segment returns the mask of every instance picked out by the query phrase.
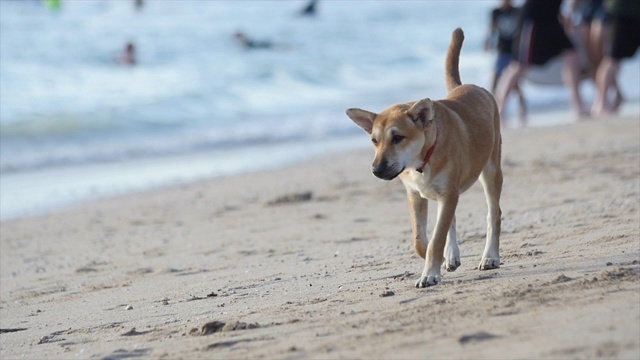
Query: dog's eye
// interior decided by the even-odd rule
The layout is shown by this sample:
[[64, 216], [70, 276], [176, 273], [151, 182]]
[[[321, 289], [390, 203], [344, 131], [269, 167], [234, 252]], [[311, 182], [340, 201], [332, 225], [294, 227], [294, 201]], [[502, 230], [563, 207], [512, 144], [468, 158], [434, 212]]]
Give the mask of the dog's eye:
[[377, 139], [373, 138], [371, 140], [374, 145], [377, 145], [378, 143]]
[[398, 135], [394, 135], [392, 138], [392, 142], [393, 144], [397, 144], [401, 142], [405, 137]]

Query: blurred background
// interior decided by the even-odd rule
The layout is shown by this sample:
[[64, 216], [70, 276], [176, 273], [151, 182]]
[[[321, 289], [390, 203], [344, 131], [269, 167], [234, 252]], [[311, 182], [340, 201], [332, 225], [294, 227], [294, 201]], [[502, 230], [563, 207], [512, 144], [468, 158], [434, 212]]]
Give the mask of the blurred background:
[[[202, 179], [270, 168], [349, 148], [367, 146], [368, 140], [344, 114], [344, 109], [357, 106], [376, 112], [395, 102], [444, 97], [443, 63], [453, 28], [463, 27], [466, 38], [460, 63], [462, 82], [489, 87], [496, 54], [483, 51], [491, 11], [500, 1], [318, 1], [314, 13], [301, 13], [310, 1], [86, 0], [0, 0], [0, 220], [33, 214], [88, 199]], [[569, 94], [563, 86], [542, 86], [526, 82], [524, 89], [531, 112], [569, 107]], [[620, 81], [628, 104], [638, 104], [640, 89], [638, 56], [623, 65]], [[592, 83], [584, 83], [584, 98], [590, 103], [594, 92]], [[550, 125], [532, 120], [531, 126]], [[561, 121], [575, 121], [569, 115]]]

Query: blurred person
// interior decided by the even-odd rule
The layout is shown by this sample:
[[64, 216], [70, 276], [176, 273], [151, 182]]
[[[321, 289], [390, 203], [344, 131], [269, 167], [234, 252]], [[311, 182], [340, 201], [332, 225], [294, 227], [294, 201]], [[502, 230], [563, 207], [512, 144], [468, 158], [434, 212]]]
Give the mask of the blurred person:
[[564, 61], [562, 75], [564, 84], [570, 92], [572, 107], [575, 113], [580, 117], [589, 115], [583, 104], [579, 88], [580, 76], [579, 57], [561, 22], [561, 10], [562, 0], [526, 0], [522, 8], [519, 29], [518, 45], [514, 47], [514, 54], [515, 60], [511, 62], [500, 80], [497, 91], [496, 98], [501, 114], [503, 114], [508, 96], [516, 87], [531, 66], [540, 66], [545, 64], [551, 59], [561, 55]]
[[237, 31], [234, 35], [235, 40], [242, 46], [247, 49], [269, 49], [274, 48], [274, 44], [269, 41], [259, 41], [251, 39], [243, 32]]
[[[610, 45], [611, 29], [611, 18], [604, 8], [604, 0], [573, 0], [570, 6], [571, 22], [575, 35], [575, 40], [585, 62], [581, 64], [581, 71], [583, 80], [586, 76], [596, 82], [596, 72], [605, 54], [606, 47]], [[617, 102], [622, 102], [622, 92], [615, 81], [613, 88]]]
[[605, 4], [606, 9], [611, 18], [611, 45], [606, 55], [598, 67], [596, 74], [596, 99], [591, 110], [592, 116], [599, 117], [611, 115], [617, 112], [623, 100], [621, 97], [616, 96], [613, 101], [609, 101], [609, 92], [617, 86], [617, 77], [622, 60], [633, 57], [640, 45], [640, 1], [636, 0], [607, 0]]
[[300, 11], [300, 15], [303, 16], [315, 16], [316, 14], [318, 1], [316, 0], [310, 0], [308, 4]]
[[125, 47], [121, 55], [117, 60], [118, 63], [122, 65], [126, 65], [131, 66], [135, 65], [137, 63], [136, 58], [136, 51], [135, 46], [132, 42], [128, 42], [125, 46]]
[[[513, 52], [513, 41], [516, 34], [519, 15], [519, 8], [514, 7], [511, 0], [501, 0], [501, 5], [493, 10], [492, 9], [489, 32], [484, 44], [485, 51], [490, 51], [494, 48], [497, 52], [497, 56], [492, 81], [491, 92], [495, 95], [499, 80], [504, 70], [513, 59], [512, 50]], [[520, 119], [523, 124], [526, 120], [526, 102], [521, 87], [516, 83], [514, 90], [517, 94], [520, 107]]]
[[609, 17], [606, 12], [603, 5], [603, 0], [573, 0], [570, 5], [570, 12], [571, 22], [576, 34], [576, 40], [584, 52], [585, 57], [587, 61], [587, 71], [593, 76], [604, 54], [604, 45], [608, 30], [610, 29], [609, 24]]
[[43, 0], [48, 9], [52, 11], [58, 11], [61, 9], [62, 3], [61, 5], [61, 0]]

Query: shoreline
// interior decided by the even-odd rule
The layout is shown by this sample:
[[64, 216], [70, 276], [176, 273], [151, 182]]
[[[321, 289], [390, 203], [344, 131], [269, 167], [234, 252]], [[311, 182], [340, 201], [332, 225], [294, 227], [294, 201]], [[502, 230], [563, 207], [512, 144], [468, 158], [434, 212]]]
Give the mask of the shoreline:
[[[281, 168], [289, 165], [313, 160], [320, 157], [360, 148], [368, 148], [367, 137], [358, 134], [329, 139], [321, 139], [304, 142], [291, 142], [255, 145], [232, 149], [225, 149], [156, 158], [142, 159], [120, 162], [90, 164], [40, 169], [3, 175], [0, 184], [0, 222], [9, 220], [48, 214], [73, 208], [93, 201], [184, 185], [193, 182]], [[607, 121], [607, 119], [595, 120], [577, 120], [568, 109], [554, 109], [531, 113], [527, 128], [550, 127], [578, 123], [584, 121]], [[632, 116], [640, 113], [640, 102], [630, 102], [623, 105], [619, 116]], [[517, 121], [510, 118], [510, 128]]]
[[15, 173], [3, 176], [0, 188], [0, 195], [3, 199], [0, 209], [0, 222], [13, 219], [43, 215], [76, 207], [93, 201], [174, 187], [200, 181], [278, 168], [297, 163], [314, 159], [324, 153], [333, 154], [363, 146], [368, 143], [361, 136], [343, 136], [329, 141], [310, 141], [306, 143], [289, 142], [245, 146], [240, 148], [224, 149], [155, 158], [39, 169], [32, 171]]
[[[505, 130], [503, 134], [503, 167], [505, 178], [502, 199], [501, 269], [479, 272], [476, 267], [484, 246], [486, 203], [479, 183], [462, 195], [456, 214], [463, 266], [453, 273], [444, 273], [442, 284], [419, 290], [413, 285], [424, 263], [413, 253], [405, 191], [399, 181], [383, 182], [370, 175], [371, 148], [357, 149], [275, 169], [208, 180], [97, 201], [48, 215], [4, 221], [0, 241], [0, 358], [117, 358], [132, 357], [202, 359], [209, 358], [425, 358], [549, 358], [639, 358], [640, 352], [640, 246], [638, 235], [640, 188], [640, 124], [637, 114], [603, 121], [587, 121], [561, 126]], [[430, 201], [428, 229], [432, 231], [436, 204]]]

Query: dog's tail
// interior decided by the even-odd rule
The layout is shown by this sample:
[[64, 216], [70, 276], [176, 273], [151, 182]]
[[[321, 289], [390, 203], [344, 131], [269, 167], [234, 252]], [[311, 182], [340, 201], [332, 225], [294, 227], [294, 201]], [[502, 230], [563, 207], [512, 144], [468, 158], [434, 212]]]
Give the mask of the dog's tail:
[[456, 28], [453, 33], [446, 59], [445, 68], [445, 81], [447, 92], [451, 92], [453, 89], [462, 84], [459, 72], [459, 57], [464, 39], [464, 34], [461, 28]]

